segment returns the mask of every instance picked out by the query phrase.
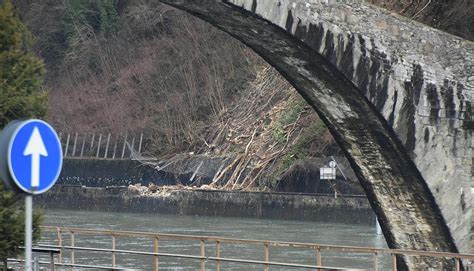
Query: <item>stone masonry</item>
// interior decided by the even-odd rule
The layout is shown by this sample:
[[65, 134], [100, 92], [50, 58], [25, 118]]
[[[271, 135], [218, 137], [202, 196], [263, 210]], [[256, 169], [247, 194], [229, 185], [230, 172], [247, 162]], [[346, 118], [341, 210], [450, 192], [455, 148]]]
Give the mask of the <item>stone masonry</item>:
[[[283, 75], [312, 106], [326, 124], [345, 153], [360, 181], [378, 218], [389, 246], [397, 248], [456, 252], [470, 250], [471, 195], [469, 191], [471, 175], [465, 171], [471, 169], [472, 123], [471, 117], [472, 87], [470, 80], [473, 46], [467, 42], [354, 1], [242, 0], [223, 1], [213, 0], [161, 0], [166, 3], [189, 12], [230, 34], [250, 47]], [[446, 259], [430, 260], [425, 257], [397, 257], [398, 268], [454, 269], [454, 262]]]
[[439, 205], [452, 233], [459, 250], [466, 253], [474, 253], [474, 241], [471, 241], [472, 195], [474, 191], [473, 162], [473, 130], [472, 107], [474, 95], [474, 43], [470, 42], [359, 1], [313, 0], [231, 0], [233, 4], [249, 10], [287, 30], [325, 56], [343, 72], [366, 96], [394, 129], [400, 139], [405, 145], [418, 168], [427, 182]]

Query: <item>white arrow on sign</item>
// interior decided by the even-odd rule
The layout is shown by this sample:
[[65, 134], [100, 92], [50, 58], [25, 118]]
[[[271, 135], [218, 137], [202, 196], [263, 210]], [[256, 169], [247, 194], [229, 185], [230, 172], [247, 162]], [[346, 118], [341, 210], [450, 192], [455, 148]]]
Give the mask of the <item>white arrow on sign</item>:
[[39, 188], [40, 170], [40, 156], [49, 156], [40, 133], [37, 127], [35, 127], [25, 149], [23, 155], [27, 156], [31, 155], [31, 184], [32, 188]]

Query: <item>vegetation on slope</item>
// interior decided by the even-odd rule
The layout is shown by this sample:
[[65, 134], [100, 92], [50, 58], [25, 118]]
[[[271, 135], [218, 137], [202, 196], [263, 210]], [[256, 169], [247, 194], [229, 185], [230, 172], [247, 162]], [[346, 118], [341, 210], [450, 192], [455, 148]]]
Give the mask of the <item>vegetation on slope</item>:
[[48, 69], [47, 84], [51, 91], [49, 119], [61, 130], [75, 132], [99, 132], [126, 133], [124, 130], [141, 131], [154, 135], [157, 154], [190, 149], [192, 145], [201, 142], [208, 122], [216, 120], [228, 109], [229, 105], [246, 87], [246, 82], [252, 79], [256, 70], [256, 56], [238, 42], [192, 17], [152, 1], [89, 1], [75, 0], [50, 3], [36, 3], [25, 6], [24, 13], [37, 38], [37, 51], [45, 59]]
[[66, 132], [97, 132], [117, 134], [132, 131], [139, 131], [151, 135], [148, 152], [164, 161], [173, 161], [178, 157], [189, 155], [225, 156], [227, 163], [213, 181], [212, 185], [232, 189], [240, 189], [258, 186], [275, 187], [283, 174], [291, 169], [297, 162], [313, 156], [332, 154], [339, 152], [330, 134], [314, 112], [279, 74], [244, 45], [196, 18], [154, 1], [98, 1], [73, 0], [67, 1], [16, 3], [37, 38], [35, 50], [44, 58], [48, 72], [45, 83], [51, 89], [49, 119], [59, 129]]

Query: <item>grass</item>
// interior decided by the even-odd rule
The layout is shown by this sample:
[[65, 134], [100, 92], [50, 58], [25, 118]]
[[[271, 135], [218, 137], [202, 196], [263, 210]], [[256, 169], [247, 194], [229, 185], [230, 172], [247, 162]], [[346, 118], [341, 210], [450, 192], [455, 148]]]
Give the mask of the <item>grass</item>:
[[323, 136], [326, 129], [325, 125], [322, 121], [318, 119], [318, 120], [314, 122], [308, 127], [304, 129], [297, 141], [292, 147], [290, 151], [283, 156], [278, 172], [280, 174], [284, 172], [290, 168], [296, 161], [304, 159], [308, 157], [309, 153], [309, 146], [311, 142], [319, 137]]
[[[291, 147], [281, 158], [277, 165], [276, 169], [269, 177], [269, 184], [273, 189], [278, 184], [280, 176], [285, 172], [299, 160], [302, 160], [306, 158], [310, 155], [310, 146], [313, 141], [323, 136], [326, 130], [325, 124], [319, 119], [317, 119], [302, 131], [296, 142]], [[296, 122], [301, 113], [304, 111], [307, 104], [305, 100], [301, 98], [299, 98], [290, 104], [288, 109], [281, 114], [277, 122], [272, 126], [272, 139], [280, 145], [285, 144], [287, 139], [287, 131], [283, 128]]]
[[272, 133], [272, 137], [278, 144], [282, 144], [286, 142], [287, 134], [283, 127], [293, 123], [297, 120], [299, 115], [303, 112], [305, 107], [307, 104], [305, 100], [300, 98], [294, 102], [289, 106], [289, 110], [283, 113], [274, 127]]

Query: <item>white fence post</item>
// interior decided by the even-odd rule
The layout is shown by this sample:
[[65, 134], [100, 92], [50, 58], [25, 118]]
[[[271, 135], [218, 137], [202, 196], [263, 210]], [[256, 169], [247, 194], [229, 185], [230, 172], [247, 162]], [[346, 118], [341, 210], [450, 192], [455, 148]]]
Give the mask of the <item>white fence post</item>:
[[131, 159], [134, 149], [135, 137], [133, 137], [131, 145], [130, 156]]
[[73, 158], [75, 156], [76, 148], [77, 141], [78, 135], [78, 133], [76, 133], [75, 136], [73, 148], [72, 155]]
[[115, 159], [116, 154], [117, 144], [119, 138], [118, 134], [115, 139], [115, 142], [113, 152], [112, 159]]
[[86, 135], [88, 134], [84, 134], [83, 136], [83, 140], [81, 150], [80, 155], [81, 159], [83, 156], [86, 139]]
[[66, 144], [64, 153], [64, 157], [67, 157], [68, 149], [69, 148], [70, 134], [68, 133]]
[[143, 133], [141, 133], [140, 138], [138, 150], [138, 154], [141, 155], [142, 144], [143, 138]]
[[89, 152], [90, 150], [90, 154], [91, 158], [93, 155], [93, 151], [92, 153], [94, 145], [95, 133], [93, 133], [91, 140], [90, 148]]
[[126, 134], [124, 140], [122, 152], [121, 158], [123, 159], [125, 154], [125, 150], [127, 139], [128, 134]]
[[99, 158], [100, 148], [102, 136], [102, 134], [100, 134], [99, 137], [97, 148], [97, 152], [96, 157]]
[[109, 132], [107, 139], [106, 147], [104, 157], [104, 159], [106, 159], [108, 155], [108, 151], [110, 140], [110, 138], [111, 136]]

